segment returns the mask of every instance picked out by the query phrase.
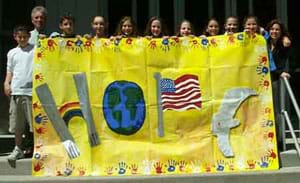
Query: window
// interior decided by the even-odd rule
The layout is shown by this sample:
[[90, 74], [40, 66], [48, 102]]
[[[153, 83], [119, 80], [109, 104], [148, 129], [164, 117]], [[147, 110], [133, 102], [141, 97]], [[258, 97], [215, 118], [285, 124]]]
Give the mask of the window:
[[112, 35], [114, 34], [116, 29], [119, 22], [122, 18], [124, 16], [131, 16], [132, 12], [132, 1], [130, 0], [109, 0], [108, 3], [108, 13], [109, 31], [110, 35]]
[[272, 0], [262, 0], [264, 1], [258, 0], [254, 0], [253, 3], [254, 14], [258, 17], [259, 22], [260, 26], [261, 26], [265, 27], [269, 21], [275, 18], [276, 16], [276, 1]]
[[160, 17], [163, 18], [169, 31], [170, 35], [173, 35], [174, 33], [174, 5], [173, 0], [160, 0]]
[[189, 1], [185, 1], [185, 18], [191, 22], [194, 27], [195, 34], [197, 35], [201, 35], [202, 33], [208, 18], [208, 2], [207, 0], [203, 0], [199, 1], [200, 0], [187, 0]]
[[147, 21], [148, 23], [149, 7], [149, 0], [137, 0], [137, 23], [139, 31], [141, 34], [142, 36], [144, 33], [144, 31], [146, 27]]

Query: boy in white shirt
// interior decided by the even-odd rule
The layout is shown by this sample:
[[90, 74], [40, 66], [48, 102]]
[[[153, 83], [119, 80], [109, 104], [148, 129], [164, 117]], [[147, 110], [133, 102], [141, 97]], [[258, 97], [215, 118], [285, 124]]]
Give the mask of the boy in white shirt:
[[32, 80], [33, 60], [33, 56], [34, 46], [28, 43], [30, 36], [30, 31], [28, 27], [22, 26], [17, 26], [14, 30], [14, 38], [18, 44], [18, 46], [10, 50], [7, 55], [7, 71], [5, 80], [4, 85], [5, 94], [11, 97], [11, 104], [15, 112], [12, 113], [10, 117], [15, 118], [15, 120], [11, 120], [9, 131], [12, 133], [15, 133], [15, 147], [13, 151], [7, 158], [9, 160], [15, 160], [25, 157], [21, 147], [23, 139], [22, 136], [25, 131], [26, 122], [28, 124], [32, 133]]

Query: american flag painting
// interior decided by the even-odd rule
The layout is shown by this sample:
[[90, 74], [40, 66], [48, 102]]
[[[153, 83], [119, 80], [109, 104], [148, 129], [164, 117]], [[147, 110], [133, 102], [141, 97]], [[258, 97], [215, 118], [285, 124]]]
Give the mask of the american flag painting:
[[202, 104], [201, 99], [200, 87], [198, 77], [199, 76], [188, 74], [179, 77], [175, 80], [164, 78], [160, 80], [161, 95], [162, 103], [162, 107], [163, 111], [169, 110], [184, 111], [190, 109], [200, 109]]

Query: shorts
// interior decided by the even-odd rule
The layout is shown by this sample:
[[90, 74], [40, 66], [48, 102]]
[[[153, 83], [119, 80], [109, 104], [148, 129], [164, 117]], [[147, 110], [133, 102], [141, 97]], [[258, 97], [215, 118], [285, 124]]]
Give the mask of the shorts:
[[31, 96], [19, 95], [12, 95], [10, 101], [10, 105], [9, 128], [9, 132], [12, 133], [18, 132], [23, 133], [24, 133], [26, 128], [26, 124], [28, 124], [30, 132], [33, 132], [32, 125], [32, 98]]

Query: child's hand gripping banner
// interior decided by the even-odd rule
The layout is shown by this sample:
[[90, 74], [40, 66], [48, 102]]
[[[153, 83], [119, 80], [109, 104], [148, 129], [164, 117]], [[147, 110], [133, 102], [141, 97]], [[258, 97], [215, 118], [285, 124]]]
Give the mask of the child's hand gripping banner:
[[142, 38], [135, 39], [127, 38], [120, 40], [98, 39], [93, 40], [79, 39], [42, 39], [35, 50], [33, 102], [35, 138], [35, 149], [33, 159], [33, 175], [37, 176], [136, 175], [181, 174], [215, 172], [229, 172], [278, 169], [278, 160], [268, 57], [265, 40], [262, 36], [250, 37], [243, 33], [238, 33], [233, 35], [207, 38], [184, 38], [154, 39], [150, 40]]

